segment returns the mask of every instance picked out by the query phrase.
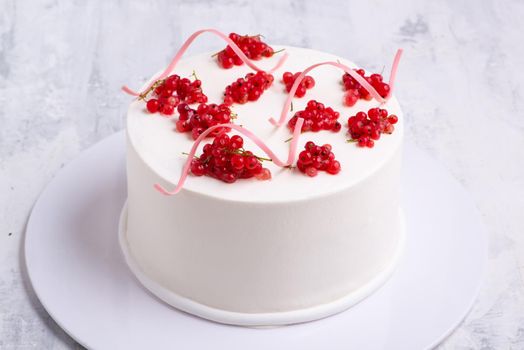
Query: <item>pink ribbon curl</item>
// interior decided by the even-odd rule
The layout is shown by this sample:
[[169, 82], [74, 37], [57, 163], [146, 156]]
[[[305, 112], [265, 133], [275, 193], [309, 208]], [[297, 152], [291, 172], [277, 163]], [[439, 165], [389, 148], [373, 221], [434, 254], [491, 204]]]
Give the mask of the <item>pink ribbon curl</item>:
[[[148, 91], [156, 81], [166, 78], [175, 68], [181, 58], [195, 39], [200, 35], [206, 32], [212, 33], [218, 36], [224, 40], [240, 58], [247, 65], [255, 71], [264, 71], [264, 70], [255, 65], [242, 51], [228, 36], [217, 30], [213, 29], [204, 29], [197, 31], [190, 36], [181, 47], [164, 72], [154, 79], [144, 91]], [[279, 60], [275, 66], [267, 72], [272, 73], [281, 67], [289, 55], [286, 52]], [[128, 86], [123, 86], [122, 90], [127, 93], [134, 96], [139, 96], [142, 94], [132, 90]]]
[[280, 126], [284, 124], [287, 118], [293, 98], [297, 89], [302, 81], [309, 72], [318, 67], [325, 65], [329, 65], [337, 67], [343, 70], [356, 80], [359, 83], [370, 93], [372, 97], [382, 104], [386, 102], [391, 97], [395, 78], [402, 52], [402, 49], [398, 49], [392, 65], [389, 84], [390, 88], [388, 95], [384, 98], [378, 93], [374, 87], [365, 80], [362, 76], [352, 69], [347, 66], [337, 62], [329, 61], [315, 64], [307, 68], [296, 78], [287, 98], [282, 110], [281, 115], [278, 121], [273, 118], [268, 119], [274, 126]]
[[155, 184], [154, 188], [162, 194], [171, 196], [177, 194], [182, 188], [189, 173], [191, 163], [195, 156], [197, 149], [200, 144], [210, 133], [219, 128], [227, 127], [236, 130], [251, 139], [259, 148], [263, 150], [266, 154], [277, 166], [284, 167], [291, 165], [294, 161], [297, 153], [298, 142], [301, 132], [302, 126], [304, 121], [303, 118], [299, 118], [293, 132], [293, 137], [289, 149], [287, 161], [281, 161], [278, 157], [260, 138], [250, 131], [238, 125], [229, 123], [227, 124], [221, 124], [213, 126], [204, 131], [195, 141], [188, 155], [188, 157], [182, 169], [181, 175], [175, 188], [171, 191], [167, 190], [159, 184]]

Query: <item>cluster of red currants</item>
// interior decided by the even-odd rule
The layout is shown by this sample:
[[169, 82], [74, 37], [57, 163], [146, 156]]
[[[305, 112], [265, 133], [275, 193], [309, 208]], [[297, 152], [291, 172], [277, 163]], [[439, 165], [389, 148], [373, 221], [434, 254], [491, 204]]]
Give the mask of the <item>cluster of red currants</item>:
[[[229, 123], [231, 120], [233, 115], [229, 107], [224, 104], [201, 104], [195, 109], [191, 108], [187, 103], [182, 103], [178, 105], [177, 109], [179, 113], [179, 118], [175, 125], [178, 132], [191, 132], [192, 139], [196, 139], [206, 130], [214, 125]], [[209, 137], [213, 137], [221, 133], [230, 131], [230, 128], [218, 128], [209, 134]]]
[[[261, 40], [261, 35], [250, 36], [246, 35], [241, 36], [241, 35], [234, 33], [230, 33], [229, 37], [241, 50], [249, 59], [258, 60], [264, 57], [270, 57], [274, 54], [274, 50], [267, 44]], [[228, 45], [224, 50], [220, 51], [217, 55], [218, 62], [221, 67], [227, 69], [231, 68], [235, 65], [239, 66], [243, 64], [243, 62], [238, 55], [234, 52], [232, 48]]]
[[194, 103], [206, 103], [208, 99], [206, 95], [203, 92], [201, 86], [201, 82], [198, 78], [193, 81], [187, 78], [181, 78], [178, 75], [174, 74], [163, 80], [160, 80], [154, 84], [152, 92], [155, 97], [148, 100], [146, 106], [147, 110], [151, 113], [159, 112], [165, 115], [172, 115], [176, 107], [181, 103], [193, 104]]
[[249, 101], [257, 101], [265, 90], [266, 90], [272, 85], [274, 78], [272, 74], [261, 71], [254, 73], [248, 73], [244, 78], [240, 78], [225, 88], [224, 97], [224, 104], [231, 105], [234, 103], [244, 104]]
[[245, 179], [254, 177], [259, 180], [267, 180], [271, 179], [271, 173], [269, 169], [263, 167], [261, 161], [270, 159], [258, 157], [243, 148], [243, 138], [237, 134], [230, 137], [226, 134], [221, 134], [215, 138], [213, 142], [204, 146], [202, 155], [192, 160], [190, 170], [193, 175], [198, 176], [206, 175], [228, 183], [232, 183], [239, 179]]
[[[306, 75], [300, 84], [295, 92], [294, 96], [300, 98], [305, 96], [307, 90], [313, 88], [315, 85], [315, 80], [310, 76]], [[285, 85], [287, 93], [289, 93], [294, 83], [297, 78], [302, 72], [293, 73], [289, 72], [285, 72], [282, 77], [282, 80]]]
[[321, 103], [314, 100], [310, 100], [307, 105], [306, 109], [301, 111], [296, 112], [294, 116], [288, 121], [288, 128], [293, 131], [297, 122], [298, 118], [303, 118], [304, 120], [301, 132], [310, 131], [317, 132], [321, 130], [329, 130], [335, 132], [340, 131], [341, 125], [338, 121], [340, 114], [339, 112], [335, 111], [330, 107], [326, 107]]
[[[352, 76], [346, 73], [342, 77], [344, 88], [347, 91], [344, 98], [344, 103], [348, 106], [354, 106], [359, 99], [371, 100], [372, 98], [371, 94], [356, 80]], [[379, 74], [372, 74], [366, 77], [364, 69], [355, 69], [355, 71], [365, 79], [383, 98], [387, 97], [390, 91], [390, 87], [387, 83], [383, 82], [383, 77]]]
[[339, 173], [341, 169], [340, 163], [336, 160], [330, 144], [326, 144], [322, 146], [317, 146], [313, 141], [308, 141], [305, 145], [305, 149], [300, 152], [297, 163], [297, 168], [303, 173], [311, 177], [317, 176], [318, 171], [325, 171], [330, 174], [334, 175]]
[[351, 141], [357, 142], [358, 146], [371, 148], [374, 147], [374, 140], [379, 140], [382, 133], [391, 134], [394, 130], [394, 126], [398, 121], [398, 117], [395, 115], [389, 115], [387, 109], [373, 108], [368, 110], [367, 114], [361, 111], [348, 119], [348, 132], [351, 137]]

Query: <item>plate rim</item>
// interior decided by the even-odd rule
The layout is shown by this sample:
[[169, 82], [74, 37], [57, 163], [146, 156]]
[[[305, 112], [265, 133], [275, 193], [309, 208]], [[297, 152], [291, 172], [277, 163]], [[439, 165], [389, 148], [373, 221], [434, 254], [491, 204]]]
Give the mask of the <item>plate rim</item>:
[[[89, 154], [93, 153], [95, 149], [100, 148], [107, 143], [118, 138], [123, 142], [123, 135], [125, 131], [119, 131], [101, 140], [80, 153], [72, 160], [59, 170], [57, 172], [41, 192], [34, 203], [24, 231], [22, 246], [23, 262], [25, 265], [25, 272], [33, 290], [39, 301], [50, 316], [64, 332], [82, 346], [88, 348], [92, 348], [88, 342], [83, 340], [72, 331], [66, 327], [62, 320], [47, 303], [40, 290], [35, 283], [38, 279], [33, 275], [33, 271], [31, 259], [31, 237], [29, 233], [33, 231], [35, 212], [38, 210], [46, 196], [52, 189], [51, 185], [60, 180], [66, 169], [72, 168], [78, 163], [82, 162]], [[479, 277], [472, 295], [460, 316], [456, 321], [449, 325], [442, 335], [435, 339], [427, 348], [432, 348], [438, 345], [452, 333], [464, 320], [470, 312], [477, 299], [479, 293], [485, 282], [486, 269], [488, 253], [488, 236], [486, 227], [479, 212], [475, 205], [475, 215], [479, 225], [478, 239], [482, 248], [478, 251], [482, 257], [479, 269]], [[407, 141], [404, 146], [404, 150], [408, 147], [412, 147], [425, 156], [429, 160], [437, 164], [460, 186], [467, 198], [470, 205], [475, 203], [469, 194], [457, 180], [449, 172], [442, 164], [416, 146], [411, 142]], [[372, 295], [366, 299], [373, 299]], [[409, 238], [410, 233], [406, 232]], [[409, 217], [409, 212], [405, 214]]]

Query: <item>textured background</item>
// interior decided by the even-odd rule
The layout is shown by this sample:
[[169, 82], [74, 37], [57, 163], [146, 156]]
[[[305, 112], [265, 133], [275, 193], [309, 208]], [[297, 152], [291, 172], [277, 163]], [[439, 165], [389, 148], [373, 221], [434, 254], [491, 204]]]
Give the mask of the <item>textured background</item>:
[[[520, 1], [400, 1], [241, 1], [120, 1], [34, 1], [0, 0], [0, 349], [61, 349], [80, 348], [49, 317], [30, 289], [21, 258], [21, 248], [26, 221], [38, 194], [60, 168], [87, 147], [124, 127], [123, 118], [129, 98], [118, 90], [124, 82], [136, 87], [154, 72], [164, 67], [184, 38], [197, 29], [208, 27], [243, 33], [263, 33], [269, 42], [316, 48], [347, 57], [367, 68], [378, 71], [389, 65], [397, 46], [405, 49], [396, 92], [407, 118], [407, 137], [445, 165], [471, 194], [484, 218], [490, 234], [490, 249], [487, 281], [472, 311], [460, 327], [441, 345], [441, 349], [524, 349], [524, 219], [524, 55], [523, 34], [524, 2]], [[199, 40], [192, 51], [211, 50], [224, 45], [210, 35], [207, 40]]]

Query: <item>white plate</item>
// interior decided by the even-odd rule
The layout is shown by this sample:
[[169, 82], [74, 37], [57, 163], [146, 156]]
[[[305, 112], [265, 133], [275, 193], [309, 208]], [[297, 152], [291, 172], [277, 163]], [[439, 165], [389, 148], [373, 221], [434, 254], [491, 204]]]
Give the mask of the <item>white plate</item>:
[[58, 173], [37, 201], [27, 226], [25, 244], [27, 270], [35, 291], [43, 305], [56, 322], [80, 344], [93, 349], [161, 349], [275, 349], [421, 349], [434, 347], [457, 326], [469, 310], [479, 290], [487, 254], [487, 235], [474, 204], [459, 184], [440, 166], [410, 144], [406, 145], [403, 172], [403, 207], [406, 215], [407, 239], [405, 252], [393, 277], [376, 293], [343, 313], [318, 321], [285, 327], [258, 329], [221, 325], [177, 311], [151, 295], [136, 281], [125, 265], [118, 243], [118, 218], [126, 197], [125, 162], [125, 133], [120, 132], [95, 145]]

